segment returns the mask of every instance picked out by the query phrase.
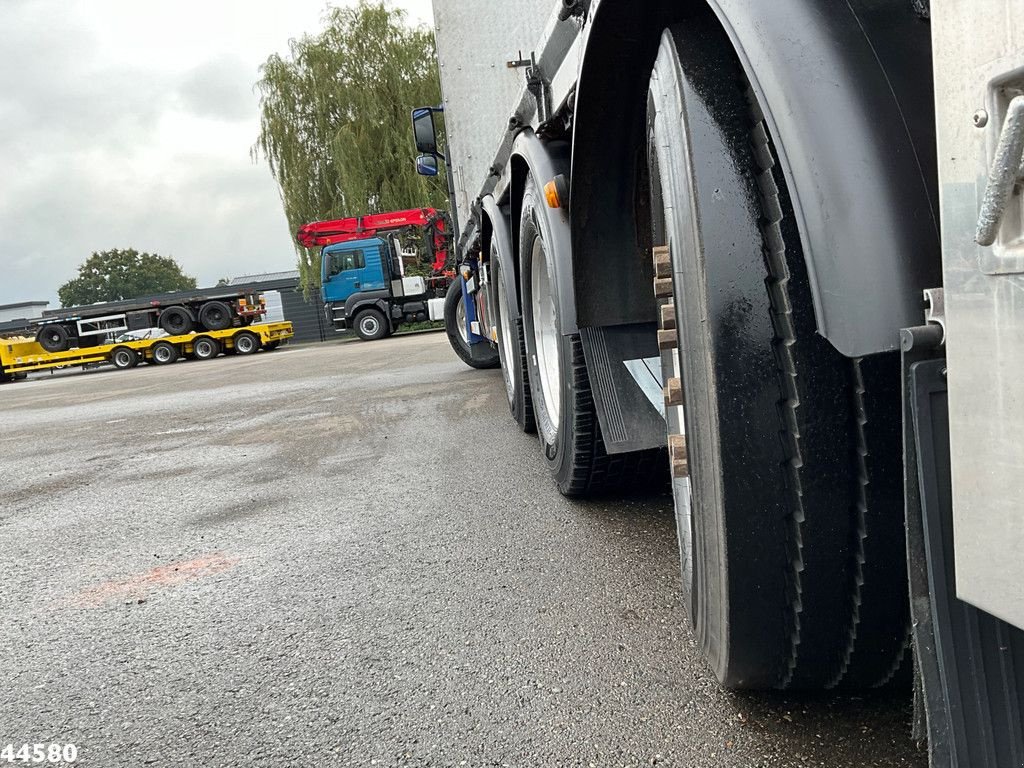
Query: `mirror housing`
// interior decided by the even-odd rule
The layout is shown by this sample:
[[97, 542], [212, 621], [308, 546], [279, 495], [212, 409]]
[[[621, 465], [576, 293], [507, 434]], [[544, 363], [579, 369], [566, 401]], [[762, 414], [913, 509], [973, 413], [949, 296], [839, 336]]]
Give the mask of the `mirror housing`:
[[437, 154], [437, 140], [434, 119], [434, 111], [430, 106], [413, 109], [412, 115], [413, 129], [417, 151], [423, 154], [432, 155]]
[[438, 160], [436, 156], [431, 154], [421, 154], [416, 161], [416, 169], [418, 174], [422, 176], [437, 176], [439, 172]]

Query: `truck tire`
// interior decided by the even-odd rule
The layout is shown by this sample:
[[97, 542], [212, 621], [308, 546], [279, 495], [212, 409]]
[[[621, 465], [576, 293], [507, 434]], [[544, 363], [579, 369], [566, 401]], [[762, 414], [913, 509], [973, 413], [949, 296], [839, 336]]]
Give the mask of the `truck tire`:
[[109, 358], [111, 363], [117, 370], [125, 370], [133, 368], [137, 366], [139, 362], [139, 356], [133, 349], [123, 346], [119, 346], [110, 351]]
[[171, 336], [178, 336], [190, 333], [194, 327], [194, 321], [192, 315], [185, 307], [177, 306], [173, 306], [165, 309], [161, 312], [159, 319], [160, 327]]
[[260, 340], [254, 333], [247, 331], [242, 331], [235, 334], [233, 339], [235, 354], [240, 355], [247, 355], [252, 354], [259, 350], [260, 346]]
[[197, 336], [192, 343], [192, 357], [196, 360], [208, 360], [216, 358], [221, 353], [221, 346], [216, 340], [206, 336]]
[[70, 337], [68, 331], [63, 326], [56, 324], [48, 324], [40, 327], [37, 331], [36, 336], [36, 340], [47, 352], [54, 353], [66, 351], [70, 348]]
[[385, 337], [387, 333], [387, 322], [383, 313], [376, 309], [370, 308], [359, 311], [355, 318], [353, 325], [355, 331], [359, 338], [365, 341], [379, 340]]
[[151, 349], [151, 359], [154, 364], [159, 365], [166, 365], [174, 363], [178, 360], [180, 355], [177, 347], [170, 343], [165, 341], [159, 341], [154, 344]]
[[457, 279], [449, 287], [445, 298], [444, 313], [446, 335], [452, 348], [460, 359], [467, 365], [476, 369], [492, 369], [500, 366], [498, 351], [486, 344], [476, 345], [487, 349], [478, 349], [475, 356], [469, 341], [466, 325], [466, 316], [462, 293], [461, 279]]
[[654, 246], [667, 246], [671, 270], [671, 310], [679, 345], [662, 359], [665, 379], [680, 378], [682, 407], [668, 410], [669, 444], [685, 445], [685, 457], [673, 457], [689, 478], [675, 478], [676, 507], [686, 603], [701, 651], [721, 682], [732, 688], [800, 688], [871, 687], [886, 684], [903, 664], [909, 628], [902, 506], [899, 377], [891, 359], [848, 360], [818, 334], [808, 278], [790, 199], [763, 116], [726, 38], [713, 19], [702, 19], [665, 31], [650, 82], [648, 113], [648, 159]]
[[629, 487], [649, 491], [664, 473], [663, 451], [657, 450], [611, 455], [606, 452], [592, 396], [582, 343], [579, 334], [564, 336], [559, 333], [560, 305], [558, 263], [547, 251], [549, 236], [549, 211], [532, 176], [525, 186], [520, 224], [521, 289], [530, 389], [537, 430], [548, 466], [561, 493], [570, 497], [599, 495]]
[[536, 429], [528, 379], [526, 350], [522, 318], [514, 318], [511, 309], [517, 297], [507, 295], [504, 271], [506, 262], [499, 253], [497, 243], [492, 241], [490, 259], [492, 266], [492, 277], [496, 295], [495, 307], [498, 330], [498, 352], [511, 415], [524, 432], [533, 433]]
[[198, 315], [198, 321], [201, 327], [210, 331], [217, 331], [224, 330], [230, 327], [233, 321], [233, 317], [231, 309], [225, 302], [219, 301], [212, 301], [204, 303], [200, 308]]

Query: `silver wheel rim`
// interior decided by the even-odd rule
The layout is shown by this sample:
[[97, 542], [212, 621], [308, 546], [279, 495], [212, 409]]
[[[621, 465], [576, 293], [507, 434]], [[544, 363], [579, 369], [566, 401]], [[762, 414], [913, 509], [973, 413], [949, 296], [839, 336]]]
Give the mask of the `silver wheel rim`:
[[196, 346], [197, 356], [204, 359], [212, 356], [212, 345], [206, 341], [201, 341]]
[[561, 371], [558, 353], [558, 335], [552, 279], [549, 271], [550, 265], [542, 239], [538, 236], [534, 242], [531, 260], [531, 279], [533, 314], [533, 331], [536, 353], [536, 363], [540, 380], [540, 387], [550, 424], [541, 427], [547, 442], [553, 444], [557, 433], [560, 416]]
[[[687, 243], [677, 241], [677, 236], [684, 238], [688, 235], [692, 238], [695, 224], [688, 215], [691, 210], [674, 204], [675, 197], [693, 194], [689, 179], [688, 161], [683, 152], [672, 152], [670, 146], [685, 147], [686, 143], [681, 120], [664, 118], [665, 113], [673, 114], [674, 99], [669, 96], [669, 86], [652, 79], [651, 87], [661, 108], [655, 115], [654, 134], [666, 238], [670, 254], [677, 254], [677, 248], [686, 247]], [[687, 603], [692, 603], [694, 583], [693, 486], [689, 476], [673, 480], [673, 495], [677, 522], [677, 532], [680, 548], [681, 569]], [[681, 296], [675, 295], [676, 321], [680, 342], [672, 357], [672, 376], [682, 379], [682, 339], [684, 331], [680, 318]], [[669, 434], [686, 434], [684, 406], [666, 407], [666, 426]], [[700, 247], [694, 241], [689, 247]]]
[[123, 351], [119, 351], [115, 357], [115, 365], [118, 367], [126, 367], [130, 364], [130, 360], [129, 353]]
[[456, 310], [456, 323], [459, 336], [467, 347], [470, 345], [467, 327], [467, 315], [464, 297], [459, 299]]
[[250, 353], [254, 348], [254, 344], [252, 339], [248, 336], [244, 336], [236, 341], [236, 346], [238, 350], [244, 353]]
[[360, 326], [364, 334], [370, 336], [375, 335], [378, 331], [380, 326], [377, 318], [372, 315], [367, 315], [361, 319]]
[[514, 398], [516, 382], [520, 380], [519, 367], [519, 356], [517, 350], [513, 348], [518, 345], [511, 323], [508, 298], [504, 286], [503, 276], [500, 270], [495, 270], [497, 280], [496, 284], [499, 327], [498, 352], [510, 404]]
[[154, 357], [157, 361], [161, 363], [165, 363], [169, 361], [171, 356], [170, 350], [166, 347], [160, 347], [157, 348], [154, 352]]

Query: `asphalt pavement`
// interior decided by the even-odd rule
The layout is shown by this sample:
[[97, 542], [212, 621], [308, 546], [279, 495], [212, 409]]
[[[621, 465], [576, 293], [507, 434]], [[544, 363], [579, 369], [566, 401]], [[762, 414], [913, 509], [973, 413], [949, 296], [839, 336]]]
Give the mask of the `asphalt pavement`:
[[331, 343], [213, 361], [56, 375], [0, 387], [0, 744], [75, 744], [80, 766], [828, 766], [926, 766], [925, 757], [909, 739], [910, 697], [901, 693], [856, 697], [734, 695], [721, 690], [698, 656], [679, 601], [678, 555], [669, 497], [578, 503], [561, 498], [550, 482], [535, 438], [518, 432], [508, 415], [499, 372], [470, 370], [454, 357], [443, 334], [422, 334], [370, 343]]

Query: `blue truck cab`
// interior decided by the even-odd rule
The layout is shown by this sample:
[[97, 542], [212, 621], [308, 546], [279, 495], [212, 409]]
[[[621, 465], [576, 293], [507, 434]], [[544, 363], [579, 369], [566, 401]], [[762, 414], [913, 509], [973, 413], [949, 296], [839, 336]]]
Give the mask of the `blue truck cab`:
[[429, 316], [428, 301], [437, 295], [437, 288], [418, 277], [405, 277], [401, 257], [394, 243], [384, 239], [374, 237], [326, 245], [321, 252], [321, 292], [326, 315], [337, 331], [353, 330], [364, 340], [378, 339], [391, 334], [403, 323], [425, 321]]

